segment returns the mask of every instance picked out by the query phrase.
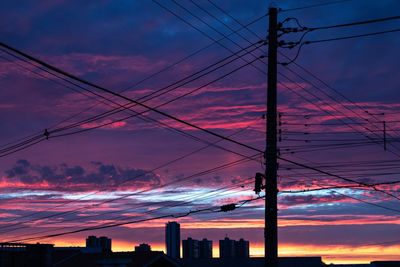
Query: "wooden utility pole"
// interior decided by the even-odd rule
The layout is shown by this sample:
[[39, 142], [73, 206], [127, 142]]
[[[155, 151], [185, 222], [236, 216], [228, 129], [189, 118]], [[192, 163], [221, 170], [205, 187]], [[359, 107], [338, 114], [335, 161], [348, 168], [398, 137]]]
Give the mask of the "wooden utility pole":
[[265, 231], [264, 235], [265, 241], [265, 266], [270, 267], [278, 267], [278, 236], [277, 213], [277, 195], [278, 191], [277, 184], [277, 171], [278, 167], [277, 158], [277, 50], [278, 46], [277, 33], [278, 27], [277, 18], [278, 8], [269, 8], [269, 20], [268, 43], [268, 67], [267, 90], [267, 117], [266, 124], [267, 128], [266, 145], [265, 157], [266, 161], [266, 170], [265, 175], [266, 179], [265, 190]]

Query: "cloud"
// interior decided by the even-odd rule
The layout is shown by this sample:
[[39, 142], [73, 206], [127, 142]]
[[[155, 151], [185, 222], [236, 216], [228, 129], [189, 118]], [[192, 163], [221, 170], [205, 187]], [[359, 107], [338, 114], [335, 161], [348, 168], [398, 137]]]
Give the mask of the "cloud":
[[324, 196], [319, 196], [308, 194], [310, 195], [294, 195], [284, 196], [279, 199], [281, 200], [280, 204], [290, 206], [305, 205], [320, 204], [336, 202], [341, 201], [345, 199], [347, 199], [347, 197], [342, 195], [335, 195], [335, 194]]
[[46, 183], [46, 190], [79, 191], [90, 191], [94, 189], [107, 188], [110, 190], [117, 188], [122, 189], [129, 187], [137, 188], [151, 186], [155, 186], [160, 184], [161, 180], [160, 176], [146, 170], [134, 168], [117, 166], [112, 164], [105, 164], [101, 162], [92, 162], [89, 167], [78, 166], [70, 166], [66, 164], [61, 164], [52, 166], [46, 165], [34, 165], [24, 159], [20, 159], [15, 163], [13, 167], [5, 171], [5, 175], [1, 180], [6, 183], [14, 183], [19, 182], [21, 186], [25, 185], [31, 188], [37, 185], [37, 189], [43, 189], [42, 185]]

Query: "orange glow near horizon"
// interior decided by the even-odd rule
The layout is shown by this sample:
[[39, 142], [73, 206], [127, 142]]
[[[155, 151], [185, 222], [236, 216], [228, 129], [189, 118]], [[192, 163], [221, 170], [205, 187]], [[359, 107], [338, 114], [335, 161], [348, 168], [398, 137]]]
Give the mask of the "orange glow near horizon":
[[[280, 243], [279, 250], [279, 255], [283, 257], [290, 257], [294, 256], [303, 257], [311, 256], [318, 257], [322, 257], [323, 261], [328, 264], [332, 263], [336, 264], [349, 263], [367, 263], [377, 260], [400, 260], [400, 245], [350, 246], [352, 245], [307, 245], [305, 239], [304, 244], [298, 243]], [[351, 218], [344, 215], [337, 215], [333, 222], [331, 216], [322, 216], [314, 217], [310, 220], [297, 219], [296, 217], [284, 217], [279, 220], [279, 225], [283, 231], [284, 227], [296, 226], [309, 226], [336, 225], [385, 224], [400, 224], [400, 219], [390, 216], [364, 215], [356, 215]], [[264, 220], [260, 219], [222, 219], [216, 220], [200, 221], [195, 218], [189, 217], [181, 219], [181, 228], [188, 232], [192, 229], [262, 229], [264, 225]], [[53, 238], [44, 240], [45, 243], [51, 243], [57, 246], [85, 246], [85, 238], [78, 235], [72, 235], [57, 238]], [[113, 251], [133, 251], [135, 246], [143, 242], [147, 240], [139, 240], [133, 236], [131, 241], [111, 237]], [[126, 230], [137, 228], [145, 228], [149, 230], [152, 228], [163, 228], [168, 219], [130, 225], [125, 225]], [[259, 257], [264, 255], [264, 244], [254, 242], [250, 240], [250, 255], [254, 257]], [[149, 243], [154, 251], [165, 251], [164, 242], [158, 243]], [[213, 240], [213, 257], [219, 257], [219, 245], [217, 240]], [[163, 236], [159, 239], [163, 240]]]
[[[400, 260], [400, 245], [384, 246], [359, 246], [359, 247], [344, 245], [321, 246], [302, 244], [281, 244], [279, 248], [279, 256], [284, 257], [322, 257], [323, 262], [327, 264], [333, 263], [336, 264], [361, 264], [379, 260]], [[129, 242], [121, 240], [113, 240], [112, 247], [114, 251], [133, 251], [135, 246], [139, 244], [139, 242]], [[85, 241], [81, 239], [70, 239], [68, 240], [50, 240], [57, 246], [85, 246]], [[250, 253], [251, 257], [262, 257], [264, 254], [264, 247], [263, 243], [255, 243], [250, 242]], [[152, 250], [165, 252], [165, 248], [163, 243], [151, 243]], [[213, 241], [213, 257], [219, 257], [219, 247], [218, 242]]]
[[[339, 246], [314, 246], [298, 244], [283, 244], [279, 246], [279, 257], [322, 257], [323, 262], [327, 264], [333, 263], [335, 264], [370, 263], [371, 261], [382, 260], [400, 260], [399, 250], [400, 252], [400, 245], [387, 247], [377, 246], [363, 247]], [[250, 254], [253, 257], [262, 257], [264, 254], [264, 244], [260, 243], [251, 243]], [[214, 248], [215, 251], [218, 248]]]
[[[355, 263], [370, 263], [371, 261], [382, 260], [400, 260], [399, 250], [400, 252], [400, 245], [390, 246], [385, 247], [381, 246], [358, 247], [344, 246], [315, 246], [296, 244], [284, 244], [279, 247], [280, 251], [279, 256], [284, 257], [316, 257], [321, 256], [323, 260], [326, 264], [335, 263], [333, 264]], [[250, 254], [253, 257], [262, 257], [264, 254], [264, 245], [261, 243], [251, 243]], [[113, 251], [123, 251], [132, 250], [134, 246], [133, 244], [128, 244], [125, 242], [114, 242], [113, 247]], [[155, 244], [151, 244], [152, 250], [163, 251], [165, 250], [164, 244], [160, 243]], [[213, 257], [219, 257], [219, 247], [218, 242], [213, 242]]]
[[[400, 218], [395, 218], [391, 216], [371, 215], [361, 215], [359, 216], [355, 215], [350, 218], [348, 216], [334, 215], [335, 220], [323, 220], [326, 218], [331, 218], [334, 216], [318, 216], [312, 220], [290, 219], [281, 218], [278, 223], [279, 227], [292, 226], [314, 226], [337, 225], [356, 225], [379, 224], [387, 224], [392, 225], [396, 224], [400, 225]], [[203, 221], [198, 221], [194, 218], [188, 218], [186, 223], [181, 223], [181, 229], [230, 229], [253, 228], [264, 228], [264, 219], [223, 219]], [[143, 228], [164, 227], [168, 220], [161, 220], [154, 222], [139, 223], [131, 226], [127, 225], [128, 228]]]

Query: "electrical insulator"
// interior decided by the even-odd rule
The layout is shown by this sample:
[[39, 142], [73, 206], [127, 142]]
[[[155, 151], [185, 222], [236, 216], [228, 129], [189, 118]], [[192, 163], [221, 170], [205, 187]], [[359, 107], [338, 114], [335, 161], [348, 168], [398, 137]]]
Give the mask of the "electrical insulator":
[[226, 212], [231, 211], [235, 209], [236, 209], [236, 204], [227, 204], [225, 205], [224, 205], [220, 207], [222, 212]]
[[44, 135], [48, 141], [49, 137], [50, 134], [47, 129], [45, 129]]

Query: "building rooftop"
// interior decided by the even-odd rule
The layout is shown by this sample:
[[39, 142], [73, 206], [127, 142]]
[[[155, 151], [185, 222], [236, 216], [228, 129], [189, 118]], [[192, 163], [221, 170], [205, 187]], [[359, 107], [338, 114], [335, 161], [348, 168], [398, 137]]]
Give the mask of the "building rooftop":
[[[183, 259], [177, 260], [181, 265], [183, 267], [205, 267], [203, 266], [212, 267], [264, 267], [264, 258], [243, 258], [229, 259], [214, 258], [210, 259]], [[322, 262], [321, 257], [279, 257], [279, 267], [326, 267], [326, 265]]]

